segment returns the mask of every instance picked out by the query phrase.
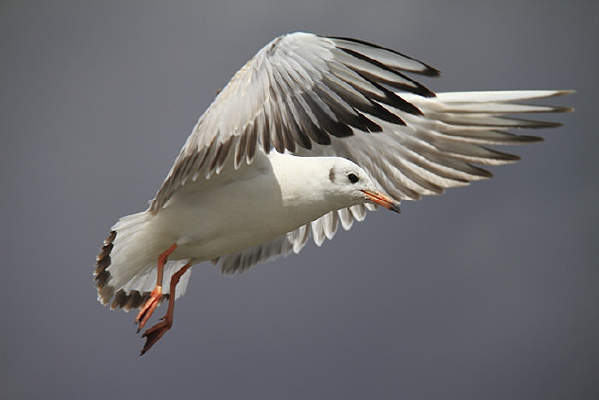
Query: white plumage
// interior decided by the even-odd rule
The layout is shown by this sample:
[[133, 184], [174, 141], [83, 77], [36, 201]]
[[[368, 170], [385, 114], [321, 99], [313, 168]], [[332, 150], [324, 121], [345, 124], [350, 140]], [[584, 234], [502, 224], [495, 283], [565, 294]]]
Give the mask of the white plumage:
[[[514, 128], [549, 128], [560, 124], [505, 117], [509, 114], [568, 111], [564, 108], [515, 103], [570, 93], [566, 91], [505, 91], [445, 93], [435, 94], [405, 74], [436, 76], [439, 71], [419, 61], [389, 49], [352, 39], [323, 37], [307, 33], [294, 33], [274, 39], [237, 73], [200, 118], [147, 211], [121, 218], [114, 226], [99, 255], [95, 274], [100, 302], [127, 309], [139, 307], [149, 299], [152, 289], [160, 285], [156, 267], [159, 254], [167, 257], [162, 282], [166, 282], [185, 265], [211, 260], [225, 273], [241, 272], [255, 264], [294, 252], [298, 253], [312, 236], [317, 245], [333, 237], [339, 226], [349, 230], [353, 222], [363, 220], [367, 210], [376, 208], [373, 202], [395, 210], [400, 200], [414, 200], [491, 176], [489, 172], [473, 164], [498, 165], [513, 162], [518, 158], [483, 146], [534, 142], [540, 139], [505, 132]], [[191, 272], [187, 269], [176, 287], [176, 297], [184, 292]], [[170, 294], [168, 286], [160, 294]]]

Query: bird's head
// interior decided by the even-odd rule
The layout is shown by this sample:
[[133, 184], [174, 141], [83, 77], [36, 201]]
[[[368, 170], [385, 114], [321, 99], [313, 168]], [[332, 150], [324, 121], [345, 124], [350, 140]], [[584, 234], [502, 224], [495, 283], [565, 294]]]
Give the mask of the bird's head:
[[352, 202], [350, 205], [368, 202], [374, 203], [395, 212], [400, 212], [399, 203], [377, 189], [369, 175], [360, 167], [354, 163], [348, 160], [340, 158], [336, 158], [328, 171], [329, 189], [334, 195]]

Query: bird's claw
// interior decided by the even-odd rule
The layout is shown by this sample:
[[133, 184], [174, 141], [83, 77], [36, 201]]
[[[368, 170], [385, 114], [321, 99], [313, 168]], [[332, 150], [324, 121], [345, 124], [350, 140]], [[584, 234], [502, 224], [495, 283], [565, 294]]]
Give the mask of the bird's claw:
[[156, 286], [154, 290], [151, 293], [150, 298], [146, 302], [139, 312], [135, 320], [138, 325], [137, 334], [143, 328], [151, 316], [158, 305], [162, 297], [162, 290], [161, 286]]
[[146, 342], [144, 346], [141, 351], [140, 355], [142, 355], [150, 349], [172, 326], [172, 320], [171, 320], [165, 316], [160, 319], [163, 321], [156, 324], [150, 328], [145, 331], [142, 336], [146, 338]]

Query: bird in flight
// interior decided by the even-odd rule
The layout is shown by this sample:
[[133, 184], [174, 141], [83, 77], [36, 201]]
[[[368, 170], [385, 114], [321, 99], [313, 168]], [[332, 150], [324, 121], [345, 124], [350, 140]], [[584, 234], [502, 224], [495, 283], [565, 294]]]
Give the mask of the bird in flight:
[[445, 188], [468, 185], [472, 181], [492, 177], [481, 165], [500, 165], [516, 161], [519, 157], [492, 149], [487, 145], [512, 145], [540, 141], [539, 137], [510, 133], [517, 128], [551, 128], [560, 124], [511, 117], [506, 114], [570, 111], [569, 108], [527, 104], [520, 102], [572, 93], [571, 91], [541, 90], [434, 93], [413, 78], [414, 75], [438, 77], [439, 70], [396, 51], [359, 40], [297, 32], [273, 39], [238, 71], [197, 122], [148, 210], [120, 218], [108, 235], [96, 260], [94, 276], [99, 302], [113, 308], [140, 309], [135, 321], [141, 331], [160, 302], [168, 300], [167, 312], [160, 322], [143, 332], [146, 342], [140, 354], [149, 350], [172, 326], [175, 299], [184, 293], [191, 274], [190, 266], [209, 260], [225, 274], [241, 273], [257, 263], [300, 252], [311, 237], [319, 247], [326, 238], [331, 240], [340, 225], [348, 231], [354, 221], [364, 220], [367, 211], [381, 206], [398, 213], [401, 200], [416, 200], [425, 195], [441, 194]]

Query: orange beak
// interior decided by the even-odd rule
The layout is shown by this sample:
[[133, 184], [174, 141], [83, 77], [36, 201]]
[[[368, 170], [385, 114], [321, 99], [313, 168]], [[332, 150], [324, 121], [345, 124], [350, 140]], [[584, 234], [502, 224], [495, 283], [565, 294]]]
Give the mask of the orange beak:
[[390, 198], [382, 193], [377, 191], [361, 190], [367, 196], [368, 200], [372, 202], [382, 206], [390, 210], [395, 212], [400, 213], [399, 203]]

